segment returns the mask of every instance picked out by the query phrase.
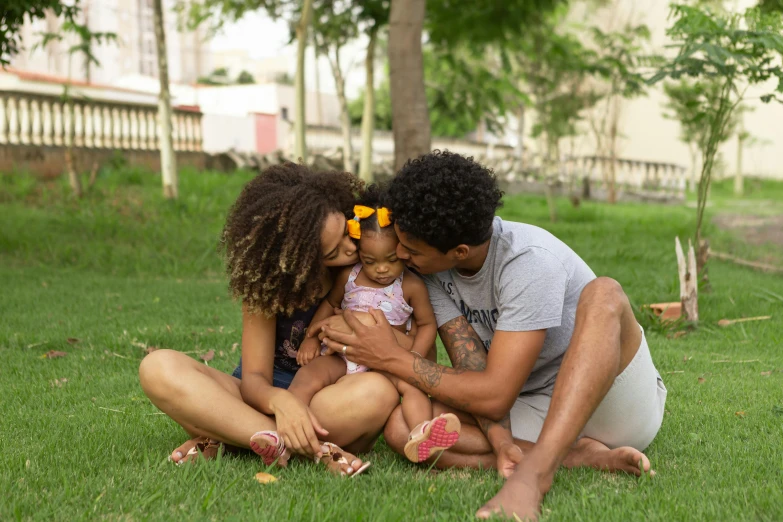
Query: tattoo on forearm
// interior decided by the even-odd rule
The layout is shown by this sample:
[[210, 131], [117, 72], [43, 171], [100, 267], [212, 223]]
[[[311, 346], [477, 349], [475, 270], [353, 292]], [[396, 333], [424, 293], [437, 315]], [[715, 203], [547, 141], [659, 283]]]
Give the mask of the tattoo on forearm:
[[[454, 367], [461, 370], [482, 371], [486, 369], [487, 352], [481, 339], [469, 324], [463, 315], [443, 325], [440, 330], [440, 336]], [[474, 415], [483, 433], [487, 436], [492, 426], [499, 425], [510, 431], [510, 416], [508, 415], [498, 422], [480, 416]]]
[[464, 316], [460, 316], [441, 327], [439, 331], [442, 340], [454, 367], [474, 371], [483, 371], [486, 367], [487, 352], [481, 339], [468, 323]]
[[443, 374], [462, 374], [464, 370], [442, 366], [427, 359], [420, 357], [414, 357], [413, 370], [418, 377], [417, 382], [421, 382], [425, 386], [431, 389], [436, 387], [440, 384], [441, 378]]

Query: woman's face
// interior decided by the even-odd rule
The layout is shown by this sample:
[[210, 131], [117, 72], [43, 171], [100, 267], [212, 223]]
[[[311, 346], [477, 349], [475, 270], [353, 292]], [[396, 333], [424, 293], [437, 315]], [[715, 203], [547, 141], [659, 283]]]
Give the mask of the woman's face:
[[340, 213], [335, 212], [328, 215], [325, 221], [321, 234], [321, 241], [323, 257], [323, 264], [328, 267], [345, 266], [358, 262], [358, 258], [357, 249], [354, 243], [348, 235], [347, 224], [345, 216]]

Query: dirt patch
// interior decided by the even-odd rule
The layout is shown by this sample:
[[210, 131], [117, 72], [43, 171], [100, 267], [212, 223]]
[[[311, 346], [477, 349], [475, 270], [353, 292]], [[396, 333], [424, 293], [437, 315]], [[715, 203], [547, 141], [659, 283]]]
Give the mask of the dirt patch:
[[713, 222], [718, 228], [736, 233], [744, 242], [754, 245], [774, 244], [783, 248], [783, 215], [767, 216], [759, 216], [744, 214], [721, 214], [714, 217]]

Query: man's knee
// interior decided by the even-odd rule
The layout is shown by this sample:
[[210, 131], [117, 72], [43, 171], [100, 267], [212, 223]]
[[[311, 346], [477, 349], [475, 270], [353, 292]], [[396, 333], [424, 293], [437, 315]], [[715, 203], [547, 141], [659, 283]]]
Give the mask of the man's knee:
[[386, 442], [393, 450], [399, 454], [403, 454], [405, 445], [408, 439], [409, 433], [409, 429], [406, 424], [403, 416], [401, 407], [397, 407], [392, 413], [388, 420], [384, 429], [384, 438]]
[[619, 316], [623, 314], [626, 308], [631, 306], [629, 301], [620, 283], [613, 279], [608, 277], [599, 277], [585, 285], [580, 296], [578, 307], [591, 313], [607, 314]]

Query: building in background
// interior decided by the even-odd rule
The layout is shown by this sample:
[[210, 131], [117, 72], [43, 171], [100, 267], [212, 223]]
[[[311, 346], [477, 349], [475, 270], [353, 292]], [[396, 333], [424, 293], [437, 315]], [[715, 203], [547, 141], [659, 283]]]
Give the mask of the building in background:
[[[41, 33], [57, 32], [62, 22], [50, 13], [45, 19], [26, 23], [22, 30], [24, 49], [10, 62], [13, 69], [62, 77], [70, 77], [75, 81], [123, 86], [128, 81], [133, 82], [135, 78], [157, 78], [158, 74], [153, 16], [152, 0], [81, 0], [81, 22], [87, 25], [93, 32], [114, 32], [118, 40], [95, 47], [94, 53], [101, 66], [88, 65], [81, 56], [75, 55], [70, 64], [70, 75], [68, 49], [77, 42], [75, 38], [60, 42], [51, 42], [45, 47], [34, 48], [41, 39]], [[169, 73], [172, 83], [195, 83], [198, 77], [208, 74], [212, 70], [211, 55], [203, 30], [189, 31], [180, 31], [174, 9], [177, 0], [164, 0]]]

